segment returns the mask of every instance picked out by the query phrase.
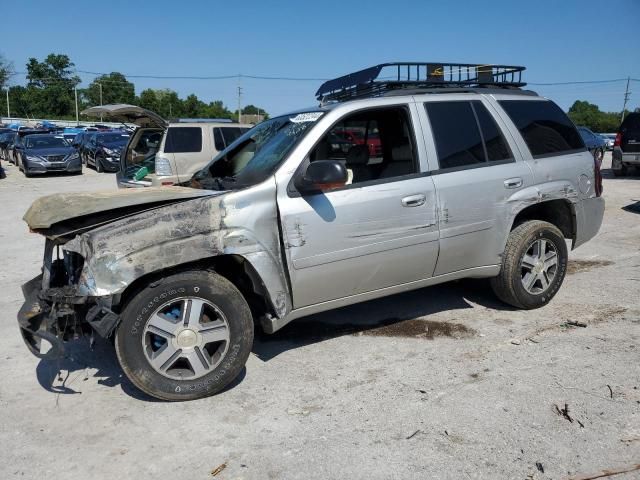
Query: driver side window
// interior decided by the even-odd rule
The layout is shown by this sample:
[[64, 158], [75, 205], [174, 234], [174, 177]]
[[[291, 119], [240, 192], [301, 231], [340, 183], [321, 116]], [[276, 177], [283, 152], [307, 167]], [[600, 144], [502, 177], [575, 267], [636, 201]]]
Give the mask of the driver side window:
[[349, 115], [333, 126], [318, 143], [310, 155], [310, 161], [323, 160], [338, 160], [345, 165], [348, 175], [347, 184], [357, 184], [414, 174], [419, 171], [414, 137], [410, 122], [408, 109], [404, 107], [385, 107], [366, 110]]

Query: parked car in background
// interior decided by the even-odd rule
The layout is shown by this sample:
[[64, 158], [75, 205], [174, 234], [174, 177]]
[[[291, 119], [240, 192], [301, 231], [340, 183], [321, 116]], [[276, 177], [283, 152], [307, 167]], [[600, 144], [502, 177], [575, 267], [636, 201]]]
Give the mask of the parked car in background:
[[16, 145], [16, 152], [18, 159], [18, 165], [27, 178], [35, 174], [41, 174], [49, 172], [57, 172], [78, 173], [82, 173], [82, 165], [78, 154], [76, 150], [64, 140], [62, 136], [47, 134], [33, 134], [22, 137]]
[[362, 126], [358, 125], [352, 125], [351, 128], [336, 128], [334, 132], [335, 136], [343, 139], [350, 146], [366, 144], [369, 150], [369, 155], [372, 157], [376, 157], [381, 155], [381, 144], [380, 139], [378, 136], [377, 129], [363, 124]]
[[630, 168], [640, 168], [640, 113], [634, 112], [627, 115], [624, 119], [617, 132], [612, 155], [612, 170], [615, 176], [623, 176], [628, 175]]
[[93, 107], [83, 111], [84, 115], [100, 116], [125, 123], [133, 123], [141, 127], [134, 133], [121, 158], [121, 165], [116, 177], [119, 187], [126, 188], [131, 187], [164, 186], [172, 185], [187, 181], [223, 149], [252, 127], [252, 125], [234, 123], [228, 120], [211, 120], [207, 119], [185, 122], [178, 121], [170, 123], [155, 113], [136, 106], [122, 104]]
[[18, 130], [15, 139], [13, 143], [10, 147], [9, 154], [11, 161], [21, 170], [21, 163], [20, 165], [21, 158], [18, 154], [18, 150], [25, 137], [34, 134], [49, 134], [46, 130], [30, 128], [23, 128]]
[[[221, 391], [240, 374], [251, 352], [256, 325], [272, 334], [299, 317], [461, 278], [488, 278], [498, 298], [517, 309], [536, 309], [549, 303], [559, 290], [567, 273], [568, 249], [578, 247], [597, 235], [605, 210], [599, 164], [589, 152], [571, 120], [555, 103], [523, 89], [519, 77], [524, 67], [447, 64], [420, 64], [420, 70], [467, 72], [465, 89], [442, 73], [430, 84], [405, 79], [386, 83], [383, 68], [406, 72], [404, 63], [380, 65], [326, 82], [316, 93], [320, 105], [271, 118], [248, 130], [193, 176], [188, 187], [142, 189], [138, 191], [53, 195], [36, 200], [24, 217], [30, 229], [45, 237], [42, 273], [21, 287], [26, 300], [17, 318], [27, 347], [39, 356], [42, 338], [62, 353], [64, 339], [75, 338], [87, 330], [112, 339], [123, 373], [142, 391], [157, 398], [176, 401], [200, 398]], [[382, 155], [373, 162], [367, 144], [357, 144], [334, 158], [327, 147], [336, 136], [335, 129], [364, 122], [378, 131]], [[175, 145], [192, 146], [195, 134], [176, 124]], [[145, 112], [129, 108], [126, 112], [144, 128], [153, 128]], [[394, 95], [374, 96], [395, 89]]]
[[98, 132], [91, 135], [85, 149], [86, 166], [94, 166], [97, 172], [117, 172], [120, 167], [120, 160], [121, 152], [128, 142], [130, 137], [128, 133], [113, 131], [107, 132]]
[[59, 133], [59, 135], [61, 135], [69, 145], [72, 145], [73, 141], [77, 135], [78, 134], [70, 133], [65, 133]]
[[605, 143], [605, 148], [608, 152], [609, 151], [613, 150], [616, 134], [614, 133], [601, 133], [597, 135], [599, 135], [604, 139]]
[[3, 160], [7, 161], [11, 161], [9, 154], [9, 146], [12, 145], [17, 135], [15, 131], [10, 130], [0, 134], [0, 156]]
[[83, 163], [84, 163], [83, 150], [86, 144], [89, 140], [89, 135], [90, 137], [91, 132], [81, 131], [83, 132], [77, 133], [73, 140], [71, 141], [71, 145], [77, 150], [80, 156]]
[[577, 129], [584, 142], [586, 147], [592, 154], [597, 161], [601, 162], [604, 156], [605, 146], [605, 140], [601, 137], [593, 132], [589, 128], [582, 126], [577, 126]]
[[80, 156], [82, 163], [86, 165], [87, 161], [87, 155], [88, 145], [90, 144], [97, 134], [97, 130], [90, 130], [92, 131], [86, 130], [82, 135], [80, 142], [77, 147], [76, 147]]

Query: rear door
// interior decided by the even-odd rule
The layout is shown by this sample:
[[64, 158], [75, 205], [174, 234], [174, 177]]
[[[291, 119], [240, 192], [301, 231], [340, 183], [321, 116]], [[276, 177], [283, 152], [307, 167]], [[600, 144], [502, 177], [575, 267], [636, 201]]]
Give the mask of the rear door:
[[629, 113], [620, 127], [621, 139], [620, 149], [625, 153], [633, 153], [640, 152], [640, 113]]
[[437, 194], [440, 234], [440, 252], [434, 275], [440, 275], [466, 269], [500, 264], [505, 232], [510, 229], [507, 199], [521, 189], [531, 185], [533, 181], [531, 169], [519, 156], [511, 139], [505, 132], [490, 103], [474, 95], [472, 100], [467, 96], [454, 99], [428, 101], [421, 105], [425, 118], [424, 122], [430, 125], [432, 135], [427, 137], [427, 142], [436, 154], [439, 167], [431, 172]]
[[[160, 157], [167, 158], [172, 166], [173, 175], [178, 176], [177, 181], [181, 182], [189, 180], [193, 175], [197, 171], [212, 159], [211, 149], [206, 147], [208, 143], [209, 139], [203, 135], [203, 130], [204, 126], [188, 126], [170, 125], [163, 139], [158, 156]], [[172, 175], [172, 172], [166, 172], [156, 171], [157, 176], [168, 175]]]

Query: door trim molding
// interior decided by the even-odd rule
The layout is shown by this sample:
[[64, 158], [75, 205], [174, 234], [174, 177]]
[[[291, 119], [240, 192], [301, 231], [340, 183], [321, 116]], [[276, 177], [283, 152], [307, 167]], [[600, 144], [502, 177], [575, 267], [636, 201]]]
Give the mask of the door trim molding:
[[282, 318], [269, 317], [263, 318], [262, 325], [266, 333], [273, 333], [280, 329], [293, 320], [309, 315], [361, 302], [421, 288], [463, 278], [484, 278], [493, 277], [499, 274], [500, 269], [500, 265], [490, 265], [488, 266], [476, 267], [462, 270], [420, 280], [375, 290], [307, 306], [292, 310], [289, 314]]

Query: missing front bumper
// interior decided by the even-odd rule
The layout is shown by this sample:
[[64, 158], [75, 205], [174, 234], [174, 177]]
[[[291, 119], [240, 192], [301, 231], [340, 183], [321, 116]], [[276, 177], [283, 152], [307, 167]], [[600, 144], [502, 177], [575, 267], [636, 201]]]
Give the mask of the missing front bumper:
[[[39, 275], [22, 286], [25, 301], [18, 313], [17, 318], [23, 340], [31, 353], [39, 358], [56, 358], [64, 355], [64, 343], [69, 340], [79, 338], [94, 331], [101, 337], [108, 338], [116, 328], [120, 319], [119, 315], [110, 310], [101, 298], [77, 296], [73, 286], [42, 290], [42, 275]], [[51, 345], [48, 349], [46, 344]]]

